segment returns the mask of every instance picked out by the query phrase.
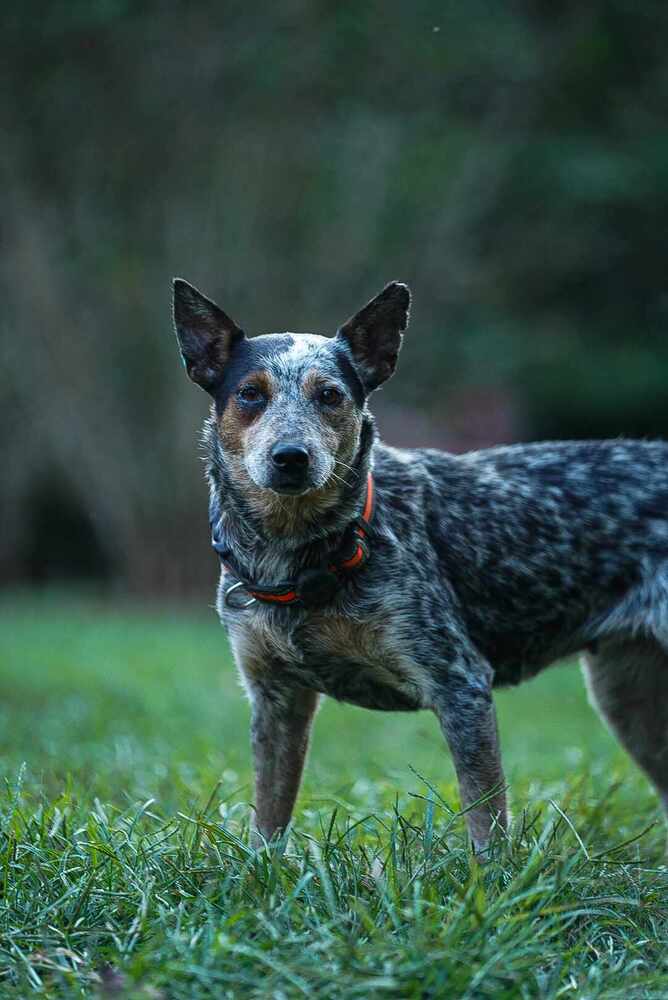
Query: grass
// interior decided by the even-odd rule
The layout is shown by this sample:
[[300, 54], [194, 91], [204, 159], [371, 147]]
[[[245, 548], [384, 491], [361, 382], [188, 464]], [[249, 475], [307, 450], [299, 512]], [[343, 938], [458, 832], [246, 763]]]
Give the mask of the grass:
[[588, 708], [576, 667], [567, 664], [497, 699], [515, 820], [512, 835], [483, 869], [471, 863], [450, 762], [435, 722], [429, 715], [381, 715], [327, 702], [318, 717], [311, 759], [291, 838], [270, 856], [249, 850], [250, 782], [247, 708], [237, 684], [223, 635], [212, 613], [110, 607], [98, 599], [5, 597], [0, 610], [0, 997], [112, 997], [171, 1000], [230, 997], [547, 998], [665, 998], [668, 994], [668, 872], [663, 861], [664, 835], [655, 796]]

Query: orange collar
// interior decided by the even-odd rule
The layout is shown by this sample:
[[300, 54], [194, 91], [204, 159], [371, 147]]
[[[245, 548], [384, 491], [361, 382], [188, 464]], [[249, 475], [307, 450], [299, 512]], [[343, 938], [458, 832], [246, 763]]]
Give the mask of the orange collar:
[[219, 555], [223, 569], [237, 579], [225, 591], [224, 601], [227, 608], [238, 610], [248, 607], [256, 601], [283, 606], [299, 604], [308, 607], [316, 607], [326, 604], [343, 585], [346, 575], [357, 571], [365, 564], [370, 555], [368, 535], [375, 507], [375, 486], [373, 476], [368, 472], [365, 502], [361, 515], [352, 522], [340, 547], [326, 556], [326, 565], [320, 568], [302, 570], [294, 580], [271, 586], [265, 586], [246, 580], [237, 570], [231, 560], [231, 552], [213, 529], [212, 544]]

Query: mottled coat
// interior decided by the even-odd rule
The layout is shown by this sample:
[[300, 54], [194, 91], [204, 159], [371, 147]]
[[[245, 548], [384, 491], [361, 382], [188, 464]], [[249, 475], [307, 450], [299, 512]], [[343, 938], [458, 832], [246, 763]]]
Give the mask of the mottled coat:
[[587, 649], [590, 690], [612, 727], [668, 800], [668, 450], [664, 442], [600, 441], [516, 445], [456, 456], [430, 449], [398, 450], [377, 441], [367, 398], [393, 372], [410, 303], [405, 286], [392, 284], [331, 338], [284, 334], [248, 339], [224, 313], [184, 282], [178, 282], [175, 301], [177, 334], [191, 377], [210, 392], [215, 403], [205, 431], [214, 533], [224, 536], [242, 580], [269, 583], [296, 578], [303, 569], [322, 566], [364, 504], [367, 470], [372, 469], [376, 495], [368, 561], [321, 607], [279, 607], [257, 600], [242, 610], [226, 606], [225, 593], [236, 577], [222, 572], [217, 605], [252, 705], [258, 829], [267, 838], [289, 822], [319, 694], [380, 711], [430, 709], [437, 714], [453, 755], [465, 806], [487, 795], [467, 816], [476, 850], [485, 850], [493, 824], [505, 827], [506, 812], [492, 688], [517, 683], [567, 654]]

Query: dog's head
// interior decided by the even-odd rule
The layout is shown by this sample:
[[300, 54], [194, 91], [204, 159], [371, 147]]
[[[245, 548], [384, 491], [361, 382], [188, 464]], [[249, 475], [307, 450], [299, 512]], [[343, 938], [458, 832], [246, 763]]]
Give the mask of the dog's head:
[[317, 493], [347, 480], [356, 455], [368, 396], [393, 374], [408, 318], [410, 295], [405, 284], [391, 283], [331, 337], [308, 334], [277, 333], [249, 338], [219, 307], [183, 279], [174, 280], [174, 322], [182, 355], [189, 377], [213, 397], [215, 429], [231, 479], [254, 492], [299, 496]]

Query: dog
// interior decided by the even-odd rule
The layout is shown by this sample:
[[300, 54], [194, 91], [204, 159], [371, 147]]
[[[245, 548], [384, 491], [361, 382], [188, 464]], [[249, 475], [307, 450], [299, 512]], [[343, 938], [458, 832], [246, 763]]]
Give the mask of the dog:
[[410, 293], [406, 285], [393, 281], [333, 335], [278, 333], [250, 338], [212, 301], [183, 279], [174, 279], [174, 324], [187, 374], [214, 400], [204, 429], [213, 545], [222, 562], [217, 604], [251, 708], [251, 740], [255, 771], [255, 839], [265, 843], [288, 828], [302, 775], [313, 720], [322, 695], [376, 710], [435, 712], [453, 758], [474, 853], [484, 858], [494, 832], [508, 829], [505, 786], [492, 693], [496, 686], [515, 685], [561, 658], [581, 651], [591, 700], [668, 805], [668, 447], [667, 443], [624, 440], [520, 444], [455, 455], [431, 449], [398, 450], [377, 439], [368, 397], [393, 375], [409, 315]]

